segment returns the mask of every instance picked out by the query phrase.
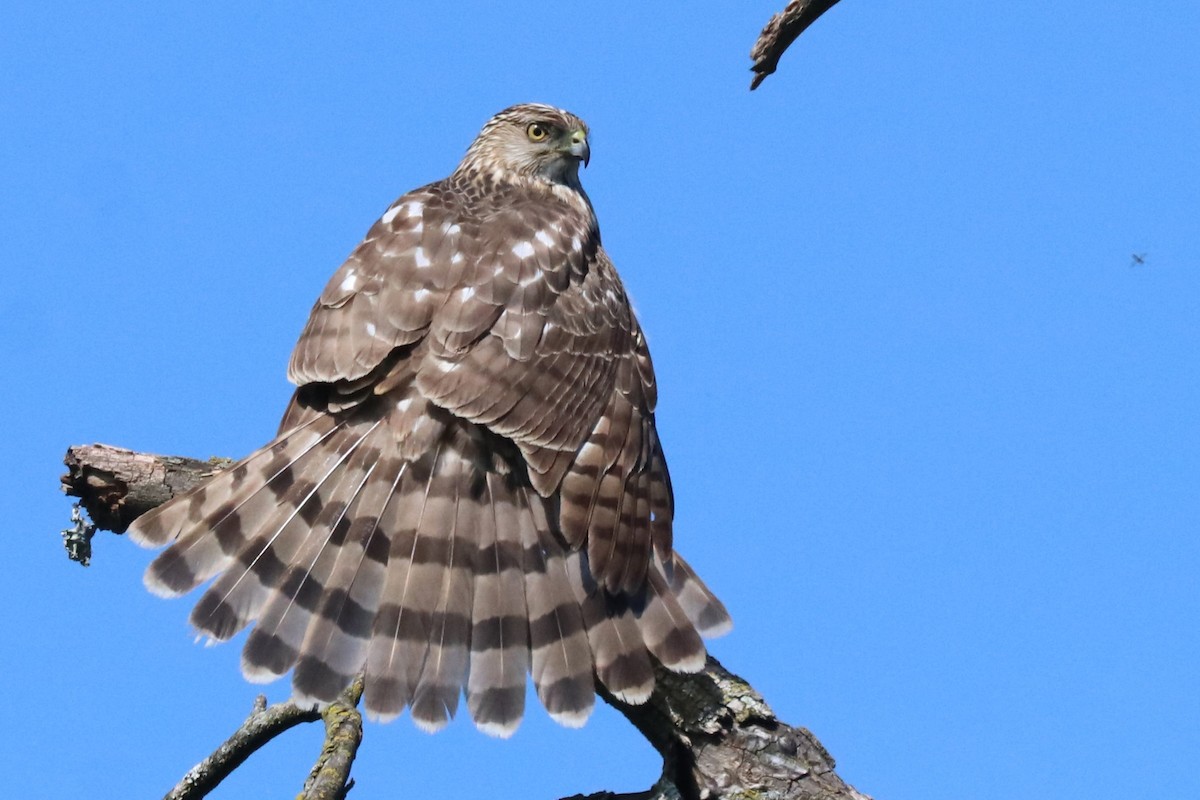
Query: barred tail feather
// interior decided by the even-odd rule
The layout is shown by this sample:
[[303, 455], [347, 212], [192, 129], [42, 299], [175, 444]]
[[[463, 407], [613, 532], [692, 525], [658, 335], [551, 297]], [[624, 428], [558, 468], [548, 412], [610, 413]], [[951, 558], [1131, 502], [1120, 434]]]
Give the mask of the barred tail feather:
[[155, 559], [145, 573], [144, 582], [152, 593], [166, 597], [178, 596], [192, 590], [229, 566], [237, 552], [245, 543], [243, 520], [251, 524], [278, 504], [279, 498], [290, 486], [302, 462], [323, 449], [318, 446], [340, 428], [331, 418], [325, 417], [286, 434], [186, 495], [161, 506], [138, 518], [129, 528], [129, 533], [137, 544], [149, 547], [159, 546], [173, 540], [173, 544]]
[[651, 527], [654, 549], [660, 559], [669, 559], [673, 550], [673, 533], [672, 524], [674, 512], [673, 494], [669, 474], [656, 432], [653, 436], [653, 445], [650, 472], [650, 511]]
[[384, 721], [395, 718], [410, 704], [415, 693], [428, 646], [436, 589], [441, 576], [436, 566], [427, 562], [438, 549], [444, 530], [433, 528], [429, 520], [444, 517], [440, 499], [441, 484], [435, 471], [442, 450], [440, 446], [431, 453], [411, 463], [381, 521], [381, 526], [391, 532], [387, 571], [379, 609], [373, 622], [365, 667], [364, 706], [369, 716]]
[[706, 650], [701, 639], [670, 589], [662, 572], [656, 568], [648, 571], [646, 584], [640, 599], [640, 608], [635, 609], [640, 629], [649, 650], [664, 667], [676, 672], [697, 672], [703, 668], [706, 660]]
[[586, 551], [573, 551], [567, 557], [567, 569], [573, 591], [581, 608], [582, 616], [595, 664], [596, 675], [608, 691], [622, 701], [633, 704], [639, 704], [648, 700], [654, 685], [654, 673], [647, 650], [631, 608], [624, 595], [613, 596], [597, 584], [590, 571]]
[[521, 540], [524, 553], [525, 587], [529, 621], [532, 677], [540, 700], [553, 719], [568, 727], [582, 726], [595, 706], [591, 654], [584, 629], [580, 608], [571, 589], [566, 570], [562, 545], [551, 530], [540, 498], [520, 492], [517, 496], [519, 509]]
[[475, 540], [482, 510], [480, 503], [482, 484], [473, 480], [474, 466], [456, 451], [447, 452], [445, 470], [447, 474], [445, 519], [432, 521], [445, 530], [445, 548], [438, 553], [437, 566], [441, 575], [436, 607], [432, 617], [428, 651], [412, 702], [412, 718], [418, 726], [430, 732], [441, 729], [454, 717], [467, 674], [472, 616], [473, 565], [477, 546]]
[[181, 532], [192, 530], [195, 523], [212, 515], [216, 508], [231, 499], [242, 499], [262, 486], [261, 481], [245, 482], [248, 476], [262, 474], [273, 474], [288, 464], [336, 426], [336, 420], [325, 414], [285, 433], [240, 461], [232, 467], [220, 472], [187, 493], [149, 511], [136, 519], [126, 532], [138, 546], [150, 548], [162, 546], [178, 538]]
[[[237, 539], [242, 542], [231, 564], [204, 593], [192, 612], [189, 620], [197, 630], [219, 641], [227, 639], [258, 618], [272, 591], [280, 585], [324, 506], [331, 501], [338, 481], [344, 471], [346, 458], [361, 439], [361, 431], [346, 425], [337, 428], [325, 443], [327, 450], [315, 457], [316, 464], [298, 462], [296, 475], [283, 482], [276, 478], [251, 499], [261, 506], [249, 513], [231, 514], [212, 528], [215, 538]], [[272, 500], [276, 492], [281, 494], [279, 500]]]
[[467, 689], [467, 705], [475, 724], [486, 733], [506, 738], [515, 732], [523, 716], [526, 679], [530, 667], [528, 617], [517, 509], [502, 476], [489, 472], [486, 476], [486, 506], [480, 515], [476, 555], [470, 656]]
[[650, 566], [653, 551], [652, 530], [652, 522], [650, 518], [650, 495], [651, 479], [648, 473], [642, 472], [630, 479], [635, 482], [635, 488], [626, 502], [632, 515], [629, 527], [630, 532], [628, 554], [624, 570], [619, 583], [627, 591], [635, 591], [645, 581], [646, 573]]
[[297, 702], [332, 702], [362, 668], [370, 638], [371, 625], [378, 608], [387, 568], [388, 538], [380, 526], [380, 519], [404, 471], [405, 463], [394, 459], [384, 459], [371, 465], [362, 488], [345, 512], [349, 524], [319, 604], [318, 611], [305, 636], [293, 675], [293, 682]]
[[670, 588], [684, 612], [698, 632], [707, 639], [726, 635], [733, 627], [732, 620], [725, 607], [717, 597], [713, 594], [685, 560], [676, 552], [673, 557], [671, 567], [667, 572]]
[[[350, 524], [346, 513], [365, 485], [372, 464], [379, 458], [379, 442], [368, 441], [379, 427], [377, 423], [356, 437], [347, 453], [340, 458], [326, 480], [314, 488], [312, 495], [321, 497], [321, 506], [310, 526], [292, 516], [281, 531], [280, 537], [296, 538], [299, 545], [267, 598], [243, 650], [242, 668], [247, 678], [255, 682], [274, 680], [292, 667], [299, 657], [301, 646], [319, 605]], [[283, 544], [276, 542], [274, 555], [282, 557]], [[301, 504], [300, 515], [308, 505]]]

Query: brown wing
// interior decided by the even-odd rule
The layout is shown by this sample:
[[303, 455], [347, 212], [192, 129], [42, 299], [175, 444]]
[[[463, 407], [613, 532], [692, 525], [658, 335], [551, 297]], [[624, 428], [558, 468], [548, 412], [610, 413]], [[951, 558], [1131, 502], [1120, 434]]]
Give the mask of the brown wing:
[[451, 222], [455, 218], [459, 199], [441, 182], [412, 191], [394, 202], [332, 278], [316, 302], [293, 353], [288, 370], [289, 379], [295, 384], [352, 382], [372, 374], [398, 347], [414, 344], [424, 338], [434, 314], [445, 301], [449, 290], [462, 282], [462, 273], [472, 265], [463, 258], [463, 249], [473, 232]]
[[297, 383], [335, 383], [352, 396], [370, 384], [377, 393], [412, 378], [422, 395], [444, 408], [515, 442], [525, 457], [533, 486], [547, 498], [561, 487], [560, 530], [573, 547], [588, 545], [591, 570], [610, 590], [634, 590], [643, 585], [653, 542], [663, 559], [670, 562], [672, 513], [668, 474], [654, 427], [655, 384], [648, 349], [617, 273], [602, 248], [589, 210], [545, 196], [500, 196], [487, 210], [471, 207], [470, 193], [434, 184], [404, 196], [389, 209], [326, 287], [293, 354], [289, 375]]

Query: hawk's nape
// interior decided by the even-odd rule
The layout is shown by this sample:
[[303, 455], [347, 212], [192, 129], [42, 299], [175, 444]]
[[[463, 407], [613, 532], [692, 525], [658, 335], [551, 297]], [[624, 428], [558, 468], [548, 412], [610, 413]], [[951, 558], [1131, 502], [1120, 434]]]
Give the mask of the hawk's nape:
[[654, 422], [656, 391], [648, 347], [614, 267], [601, 246], [595, 215], [578, 179], [578, 163], [588, 157], [587, 128], [576, 116], [545, 105], [513, 106], [489, 120], [453, 175], [397, 199], [334, 276], [315, 305], [291, 360], [289, 376], [299, 385], [275, 440], [197, 489], [137, 519], [129, 531], [144, 546], [170, 545], [147, 569], [146, 585], [160, 595], [180, 595], [212, 580], [190, 616], [199, 631], [221, 641], [254, 623], [243, 652], [243, 671], [250, 680], [270, 680], [291, 670], [297, 699], [329, 703], [360, 672], [365, 674], [364, 702], [368, 713], [386, 720], [409, 708], [419, 726], [436, 730], [453, 717], [461, 692], [479, 728], [508, 736], [522, 718], [527, 673], [549, 713], [562, 724], [582, 725], [594, 703], [593, 673], [613, 695], [633, 704], [646, 701], [654, 685], [653, 660], [675, 671], [696, 671], [705, 663], [702, 635], [720, 635], [731, 625], [723, 606], [673, 549], [671, 483]]

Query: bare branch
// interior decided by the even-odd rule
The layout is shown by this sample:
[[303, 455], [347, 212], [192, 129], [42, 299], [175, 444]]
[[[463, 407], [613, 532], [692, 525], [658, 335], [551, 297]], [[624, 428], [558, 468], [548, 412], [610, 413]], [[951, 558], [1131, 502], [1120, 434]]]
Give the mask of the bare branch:
[[751, 51], [751, 58], [755, 61], [751, 69], [755, 74], [750, 87], [752, 91], [757, 88], [767, 76], [775, 72], [781, 57], [790, 45], [817, 19], [839, 1], [837, 0], [791, 0], [785, 8], [770, 19], [761, 32]]
[[237, 731], [210, 755], [186, 773], [177, 785], [165, 796], [163, 800], [195, 800], [206, 796], [255, 752], [279, 735], [298, 725], [325, 719], [326, 734], [322, 751], [297, 800], [343, 800], [352, 783], [349, 779], [349, 771], [362, 738], [362, 719], [356, 707], [362, 693], [362, 681], [360, 677], [322, 712], [313, 707], [301, 708], [291, 702], [276, 704], [268, 707], [264, 696], [257, 697], [253, 711]]
[[647, 798], [692, 797], [752, 797], [770, 800], [801, 798], [808, 800], [871, 800], [845, 783], [834, 771], [835, 761], [808, 729], [790, 726], [778, 720], [764, 700], [747, 682], [726, 670], [710, 656], [703, 671], [695, 674], [680, 674], [657, 668], [655, 689], [648, 703], [636, 706], [623, 703], [599, 689], [601, 696], [631, 721], [664, 757], [664, 775]]
[[[745, 681], [731, 673], [710, 657], [702, 673], [680, 674], [657, 668], [655, 689], [648, 702], [638, 706], [621, 703], [598, 686], [599, 695], [631, 721], [664, 758], [663, 776], [648, 792], [620, 795], [605, 793], [589, 796], [588, 800], [672, 800], [703, 797], [755, 797], [764, 800], [870, 800], [842, 781], [834, 771], [835, 761], [808, 730], [780, 722], [760, 695]], [[106, 522], [93, 518], [101, 528], [117, 523], [123, 531], [138, 514], [196, 485], [222, 467], [220, 462], [157, 456], [101, 445], [70, 447], [65, 460], [70, 472], [61, 478], [64, 492], [79, 497], [86, 509], [100, 508]], [[344, 797], [347, 772], [341, 772], [341, 793], [316, 794], [322, 777], [343, 767], [347, 771], [361, 737], [361, 720], [354, 709], [362, 684], [356, 681], [347, 704], [354, 717], [341, 718], [336, 703], [325, 712], [327, 743], [303, 796], [312, 800]], [[318, 719], [317, 712], [309, 712], [303, 722]], [[189, 793], [168, 798], [202, 796]]]
[[136, 517], [197, 485], [201, 480], [232, 463], [227, 459], [211, 459], [207, 462], [189, 458], [138, 453], [127, 449], [100, 444], [70, 447], [64, 460], [69, 472], [62, 480], [62, 488], [66, 494], [80, 498], [82, 504], [97, 527], [122, 534]]
[[164, 800], [193, 800], [204, 797], [257, 750], [280, 734], [300, 724], [320, 719], [320, 714], [314, 709], [301, 709], [290, 702], [267, 707], [264, 696], [258, 696], [253, 712], [236, 732], [210, 755], [186, 773], [174, 789], [164, 796]]

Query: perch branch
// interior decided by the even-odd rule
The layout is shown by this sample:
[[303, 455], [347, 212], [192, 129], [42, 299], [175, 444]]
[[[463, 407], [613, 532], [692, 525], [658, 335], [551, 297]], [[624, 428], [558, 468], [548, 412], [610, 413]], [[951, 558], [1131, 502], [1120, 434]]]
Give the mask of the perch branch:
[[314, 709], [301, 709], [291, 703], [276, 704], [268, 707], [263, 696], [259, 696], [250, 715], [238, 730], [209, 756], [188, 771], [176, 786], [165, 796], [163, 800], [194, 800], [205, 796], [255, 752], [275, 737], [297, 725], [319, 719], [321, 715]]
[[362, 736], [362, 719], [356, 707], [362, 692], [362, 682], [360, 677], [337, 700], [321, 711], [314, 708], [302, 708], [291, 702], [267, 706], [265, 697], [259, 696], [250, 715], [236, 732], [210, 755], [186, 773], [177, 785], [165, 796], [163, 800], [196, 800], [205, 796], [255, 752], [277, 736], [298, 725], [323, 719], [327, 728], [322, 750], [298, 800], [343, 800], [353, 783], [349, 779], [349, 771]]
[[751, 50], [751, 57], [754, 61], [751, 70], [755, 73], [750, 88], [753, 92], [767, 77], [776, 71], [780, 58], [790, 45], [819, 17], [836, 4], [839, 0], [791, 0], [783, 10], [777, 13], [767, 22]]
[[343, 800], [354, 783], [348, 776], [363, 735], [362, 717], [356, 708], [363, 691], [363, 681], [360, 675], [343, 693], [337, 702], [332, 703], [321, 712], [325, 727], [325, 737], [322, 750], [298, 800]]
[[[703, 672], [682, 675], [658, 668], [655, 690], [647, 703], [635, 706], [620, 702], [598, 686], [600, 696], [633, 723], [664, 758], [662, 778], [647, 792], [624, 795], [605, 793], [588, 796], [587, 800], [672, 800], [700, 798], [758, 798], [762, 800], [870, 800], [842, 781], [834, 770], [834, 760], [810, 732], [781, 722], [754, 688], [710, 657]], [[70, 447], [65, 459], [69, 472], [61, 478], [63, 491], [79, 499], [98, 527], [122, 532], [137, 515], [196, 485], [230, 462], [158, 456], [104, 445]], [[333, 712], [338, 703], [326, 710], [327, 745], [306, 789], [313, 800], [344, 797], [346, 772], [342, 772], [341, 794], [315, 794], [322, 774], [340, 764], [348, 770], [361, 736], [361, 720], [354, 709], [362, 683], [355, 683], [346, 702], [354, 717], [343, 719]], [[243, 730], [259, 715], [279, 707], [257, 709]], [[314, 721], [318, 712], [296, 712], [307, 715], [296, 721]], [[171, 794], [168, 798], [198, 797], [202, 794]]]

